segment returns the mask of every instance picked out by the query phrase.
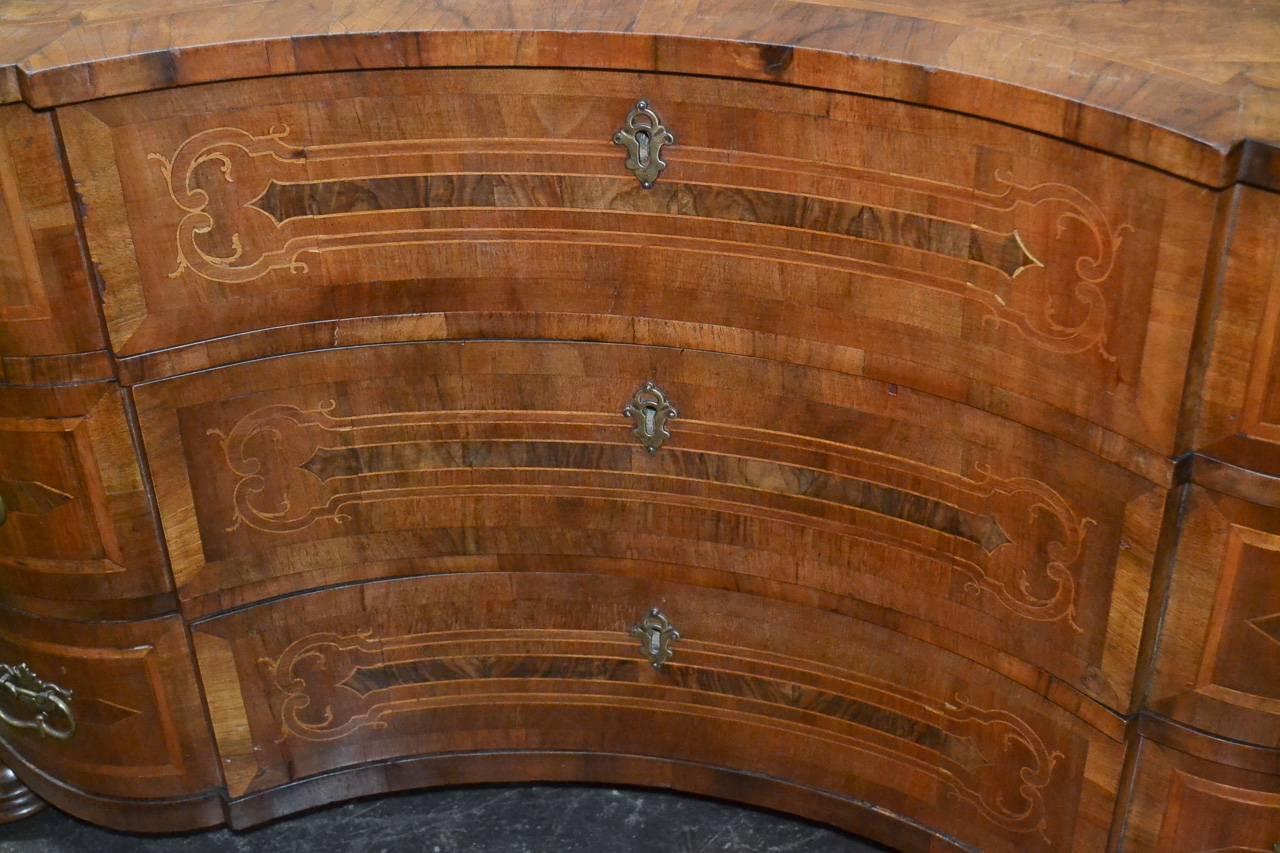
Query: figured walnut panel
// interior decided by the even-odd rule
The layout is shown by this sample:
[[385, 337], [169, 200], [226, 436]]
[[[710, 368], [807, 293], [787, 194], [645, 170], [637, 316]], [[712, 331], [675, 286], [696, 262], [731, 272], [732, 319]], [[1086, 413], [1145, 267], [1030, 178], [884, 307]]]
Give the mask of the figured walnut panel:
[[1146, 735], [1137, 740], [1133, 786], [1127, 812], [1116, 848], [1120, 853], [1271, 853], [1280, 840], [1280, 758], [1274, 750], [1254, 749], [1218, 741], [1198, 733], [1177, 732], [1177, 743], [1167, 745]]
[[[361, 73], [221, 84], [69, 107], [59, 112], [85, 214], [91, 249], [105, 282], [107, 320], [115, 350], [128, 356], [178, 346], [130, 369], [151, 376], [198, 358], [226, 361], [296, 349], [309, 324], [364, 318], [325, 333], [330, 341], [373, 328], [386, 341], [424, 332], [401, 315], [424, 314], [438, 321], [433, 336], [555, 337], [553, 319], [581, 319], [592, 339], [639, 341], [768, 356], [882, 378], [988, 407], [1090, 446], [1128, 439], [1134, 448], [1116, 457], [1171, 451], [1215, 194], [1126, 162], [974, 119], [884, 101], [760, 84], [635, 74], [490, 70]], [[641, 95], [656, 105], [680, 142], [664, 152], [670, 167], [648, 193], [626, 172], [612, 135]]]
[[[71, 692], [69, 703], [77, 727], [67, 741], [41, 735], [37, 730], [0, 724], [0, 741], [42, 772], [88, 794], [144, 799], [178, 798], [211, 788], [221, 783], [184, 627], [177, 617], [139, 622], [85, 623], [38, 619], [17, 611], [0, 609], [0, 662], [14, 667], [24, 662], [39, 677]], [[7, 693], [1, 698], [6, 712], [17, 719], [29, 719], [32, 711]], [[49, 719], [60, 728], [65, 721], [52, 711]]]
[[1242, 186], [1235, 191], [1233, 219], [1221, 282], [1213, 297], [1213, 324], [1208, 333], [1206, 367], [1202, 388], [1191, 401], [1197, 408], [1191, 448], [1257, 470], [1280, 474], [1280, 338], [1280, 195]]
[[1215, 0], [1148, 0], [1120, 3], [1047, 2], [1032, 5], [984, 0], [842, 0], [838, 2], [626, 0], [610, 3], [534, 0], [471, 3], [463, 13], [448, 2], [329, 4], [298, 0], [192, 0], [145, 3], [99, 1], [6, 5], [0, 12], [0, 101], [21, 97], [38, 107], [226, 79], [378, 68], [447, 67], [533, 67], [644, 70], [753, 79], [860, 93], [981, 116], [1135, 159], [1218, 186], [1241, 176], [1273, 188], [1280, 179], [1274, 156], [1280, 137], [1280, 102], [1276, 68], [1280, 7], [1272, 0], [1253, 1], [1237, 15], [1224, 15]]
[[[1043, 674], [1006, 658], [1026, 660], [1116, 709], [1127, 710], [1165, 490], [1065, 444], [974, 409], [846, 375], [732, 356], [620, 345], [478, 342], [351, 348], [266, 360], [136, 387], [139, 415], [178, 589], [187, 613], [197, 615], [323, 584], [414, 573], [538, 568], [681, 577], [708, 587], [752, 587], [774, 597], [856, 608], [1035, 683]], [[681, 410], [670, 441], [656, 454], [645, 453], [620, 409], [646, 380], [655, 379]]]
[[1187, 500], [1154, 672], [1150, 706], [1166, 717], [1225, 736], [1273, 747], [1280, 746], [1280, 683], [1274, 675], [1280, 670], [1280, 506], [1259, 504], [1192, 484]]
[[[889, 810], [990, 850], [1097, 850], [1104, 841], [1123, 749], [1118, 742], [982, 668], [930, 646], [852, 619], [741, 594], [648, 580], [537, 572], [446, 576], [379, 582], [294, 597], [201, 622], [194, 628], [201, 673], [213, 710], [215, 731], [232, 798], [358, 763], [415, 755], [488, 750], [569, 750], [670, 758], [761, 775], [888, 806]], [[653, 606], [662, 606], [681, 633], [673, 659], [656, 672], [628, 630]]]
[[0, 357], [53, 355], [97, 350], [104, 346], [100, 320], [76, 233], [77, 225], [50, 114], [36, 114], [23, 105], [0, 106]]
[[36, 607], [33, 598], [53, 603], [90, 602], [118, 603], [124, 599], [142, 599], [171, 590], [154, 516], [145, 488], [126, 418], [121, 389], [106, 383], [42, 389], [0, 388], [0, 497], [7, 513], [0, 530], [0, 601], [22, 601], [24, 608]]

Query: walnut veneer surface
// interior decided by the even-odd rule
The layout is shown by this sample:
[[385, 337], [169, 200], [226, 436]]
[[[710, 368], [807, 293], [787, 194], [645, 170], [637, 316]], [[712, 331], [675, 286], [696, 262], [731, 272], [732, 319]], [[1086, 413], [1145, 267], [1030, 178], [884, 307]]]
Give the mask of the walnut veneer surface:
[[90, 821], [143, 832], [251, 824], [329, 801], [419, 786], [568, 779], [667, 787], [785, 809], [910, 850], [1269, 850], [1280, 838], [1280, 3], [916, 2], [254, 2], [0, 2], [0, 763], [0, 820], [29, 814], [42, 798]]

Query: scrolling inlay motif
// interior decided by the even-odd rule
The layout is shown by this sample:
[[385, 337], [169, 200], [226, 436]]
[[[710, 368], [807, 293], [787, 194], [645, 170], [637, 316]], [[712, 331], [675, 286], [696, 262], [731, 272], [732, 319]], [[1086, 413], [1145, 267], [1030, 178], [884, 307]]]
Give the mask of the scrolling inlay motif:
[[[360, 505], [425, 498], [442, 492], [430, 475], [444, 468], [487, 468], [484, 459], [452, 458], [436, 465], [424, 454], [443, 418], [466, 419], [461, 413], [396, 412], [335, 418], [332, 400], [310, 411], [286, 403], [264, 407], [242, 416], [228, 433], [208, 430], [219, 441], [227, 467], [236, 475], [230, 532], [243, 526], [267, 534], [297, 533], [321, 522], [345, 524]], [[1047, 622], [1062, 620], [1078, 633], [1082, 630], [1075, 620], [1076, 579], [1073, 570], [1083, 558], [1086, 535], [1095, 520], [1081, 516], [1060, 494], [1043, 482], [1029, 477], [1000, 477], [984, 465], [975, 465], [973, 476], [965, 477], [905, 460], [848, 447], [848, 454], [874, 462], [877, 480], [828, 475], [833, 497], [857, 509], [885, 513], [873, 501], [858, 502], [866, 487], [895, 495], [900, 519], [967, 539], [975, 545], [975, 557], [926, 551], [931, 558], [944, 560], [963, 574], [969, 593], [987, 592], [1009, 610], [1028, 620]], [[1054, 533], [1032, 543], [1045, 558], [1037, 564], [1023, 557], [1007, 530], [1038, 530], [1040, 519], [1049, 521]], [[959, 492], [961, 502], [917, 496], [903, 484], [935, 483], [942, 494]], [[644, 501], [679, 501], [656, 485], [638, 485]], [[812, 484], [814, 473], [780, 463], [759, 463], [790, 472]], [[585, 493], [579, 485], [558, 484], [557, 494]], [[840, 534], [858, 538], [864, 535], [857, 525], [843, 525]], [[741, 504], [722, 499], [722, 511], [742, 514]], [[789, 520], [796, 524], [821, 523], [797, 511]], [[939, 526], [944, 515], [963, 520], [950, 526]], [[502, 420], [504, 412], [484, 412], [485, 419]], [[590, 415], [579, 415], [583, 424], [594, 424]], [[460, 487], [479, 493], [483, 485]], [[854, 483], [853, 490], [838, 490], [845, 483]], [[928, 504], [912, 515], [909, 507]], [[626, 429], [610, 419], [610, 427]], [[503, 494], [518, 487], [505, 485]]]
[[[556, 630], [556, 641], [571, 646], [562, 654], [543, 653], [545, 630], [505, 630], [503, 638], [472, 639], [470, 632], [446, 632], [379, 638], [369, 631], [356, 634], [314, 633], [292, 642], [276, 657], [259, 659], [278, 694], [279, 743], [291, 738], [318, 743], [337, 741], [365, 728], [385, 730], [395, 715], [427, 710], [458, 698], [449, 686], [492, 679], [483, 696], [489, 702], [545, 701], [547, 687], [531, 686], [522, 693], [517, 686], [521, 680], [590, 684], [589, 691], [563, 690], [556, 702], [582, 702], [609, 696], [609, 684], [643, 684], [648, 663], [637, 657], [625, 633]], [[952, 796], [968, 801], [985, 817], [1005, 829], [1047, 837], [1045, 793], [1062, 752], [1050, 750], [1028, 722], [1008, 711], [976, 707], [959, 697], [943, 702], [885, 681], [842, 670], [839, 692], [807, 683], [808, 671], [772, 666], [768, 677], [750, 672], [733, 656], [702, 652], [700, 659], [716, 658], [713, 668], [693, 663], [668, 662], [660, 691], [673, 684], [686, 693], [708, 692], [744, 700], [740, 713], [770, 718], [770, 723], [866, 750], [938, 779]], [[788, 717], [772, 716], [770, 706], [807, 710], [838, 721], [837, 728], [807, 726]], [[628, 691], [628, 702], [642, 707], [650, 698]], [[680, 703], [696, 714], [697, 698]], [[1016, 778], [1017, 799], [1010, 798], [1010, 778]], [[665, 706], [673, 701], [654, 695]]]
[[[789, 193], [688, 183], [649, 191], [619, 207], [617, 192], [572, 190], [566, 182], [601, 183], [596, 176], [432, 173], [423, 160], [449, 143], [438, 140], [409, 140], [359, 144], [297, 145], [287, 142], [288, 126], [257, 135], [236, 127], [218, 127], [193, 134], [168, 157], [153, 151], [173, 202], [183, 211], [175, 232], [177, 264], [170, 277], [192, 274], [216, 282], [247, 283], [278, 270], [300, 275], [309, 271], [307, 258], [330, 252], [433, 243], [443, 239], [439, 229], [420, 227], [409, 213], [451, 206], [540, 208], [548, 205], [568, 210], [623, 210], [786, 226], [956, 258], [967, 271], [953, 276], [902, 268], [864, 251], [843, 258], [801, 248], [809, 263], [903, 281], [963, 297], [982, 306], [985, 324], [1010, 326], [1039, 347], [1061, 355], [1095, 351], [1109, 362], [1115, 359], [1106, 347], [1111, 310], [1103, 286], [1114, 268], [1127, 224], [1113, 226], [1100, 206], [1080, 190], [1056, 181], [1024, 186], [1004, 171], [993, 174], [1000, 191], [991, 192], [866, 169], [847, 169], [863, 184], [899, 187], [927, 197], [945, 198], [1004, 221], [997, 230], [970, 222]], [[1072, 270], [1053, 271], [1057, 279], [1074, 279], [1073, 283], [1053, 282], [1045, 265], [1028, 249], [1012, 218], [1018, 209], [1058, 207], [1056, 239], [1073, 223], [1087, 232], [1094, 251], [1077, 257]], [[396, 182], [409, 185], [384, 207], [316, 209], [321, 200], [362, 194], [377, 200], [381, 193], [366, 184]], [[450, 196], [471, 191], [486, 181], [503, 189], [503, 203]], [[486, 151], [500, 154], [529, 154], [530, 141], [488, 140]], [[606, 145], [563, 142], [581, 156], [616, 158]], [[691, 163], [724, 161], [714, 153], [690, 149], [683, 158]], [[544, 240], [537, 229], [507, 229], [511, 239]], [[622, 236], [597, 226], [587, 233], [593, 243]], [[251, 217], [255, 240], [266, 245], [247, 247], [241, 234]], [[677, 250], [673, 240], [652, 242], [653, 251]], [[339, 174], [313, 179], [309, 166]], [[773, 211], [776, 220], [754, 218], [762, 207]], [[215, 200], [208, 187], [219, 187], [229, 198]], [[280, 210], [287, 195], [296, 214]], [[721, 254], [733, 241], [717, 240]], [[205, 168], [216, 168], [216, 176], [210, 181]], [[307, 186], [326, 188], [309, 196]], [[370, 211], [399, 218], [369, 217]], [[680, 245], [693, 251], [697, 240]]]

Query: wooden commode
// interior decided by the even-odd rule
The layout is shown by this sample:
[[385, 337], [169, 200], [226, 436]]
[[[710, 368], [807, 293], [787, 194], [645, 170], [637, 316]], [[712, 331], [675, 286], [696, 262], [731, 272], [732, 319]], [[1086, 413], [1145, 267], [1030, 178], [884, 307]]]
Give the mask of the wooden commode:
[[336, 4], [282, 0], [104, 0], [39, 4], [0, 1], [0, 822], [52, 804], [88, 821], [143, 833], [253, 824], [328, 802], [414, 787], [542, 780], [657, 786], [776, 808], [917, 851], [1269, 851], [1280, 842], [1280, 1], [1164, 0], [1124, 2], [545, 0]]

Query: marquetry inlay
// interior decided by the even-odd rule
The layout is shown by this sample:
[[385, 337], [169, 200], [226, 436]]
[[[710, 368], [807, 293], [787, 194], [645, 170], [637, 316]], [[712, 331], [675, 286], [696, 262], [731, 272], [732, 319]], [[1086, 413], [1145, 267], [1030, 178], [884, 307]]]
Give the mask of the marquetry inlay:
[[[649, 678], [652, 668], [623, 630], [616, 638], [602, 632], [510, 630], [500, 639], [472, 639], [467, 631], [397, 636], [309, 634], [260, 663], [273, 680], [282, 741], [330, 742], [393, 726], [398, 718], [457, 702], [460, 696], [479, 693], [486, 703], [515, 705], [553, 699], [565, 705], [608, 702], [623, 696], [630, 707], [654, 707], [694, 715], [714, 715], [725, 699], [735, 711], [808, 736], [857, 747], [900, 763], [904, 770], [929, 777], [972, 806], [984, 818], [1009, 831], [1036, 835], [1046, 840], [1048, 794], [1061, 753], [1046, 744], [1034, 727], [1015, 713], [973, 705], [960, 696], [941, 702], [889, 683], [844, 671], [838, 680], [822, 679], [802, 667], [773, 666], [770, 678], [751, 672], [751, 661], [738, 658], [724, 647], [683, 639], [681, 653], [663, 666], [658, 683]], [[552, 639], [566, 651], [562, 654], [539, 653], [539, 646]]]
[[[607, 498], [617, 490], [604, 488], [624, 477], [647, 503], [676, 506], [695, 502], [684, 484], [694, 479], [709, 487], [696, 503], [741, 517], [778, 517], [803, 528], [883, 541], [883, 536], [858, 524], [858, 514], [869, 513], [940, 534], [964, 547], [925, 550], [961, 574], [974, 592], [982, 590], [1021, 618], [1044, 622], [1063, 621], [1076, 631], [1076, 575], [1088, 531], [1094, 524], [1047, 484], [1033, 478], [1001, 476], [981, 464], [966, 478], [921, 464], [853, 448], [846, 451], [864, 469], [860, 475], [841, 475], [760, 459], [737, 458], [669, 446], [652, 457], [627, 437], [629, 421], [612, 422], [617, 440], [589, 444], [537, 439], [492, 441], [443, 439], [442, 429], [465, 424], [542, 423], [537, 413], [510, 412], [462, 413], [399, 411], [341, 416], [329, 401], [314, 409], [272, 404], [244, 415], [226, 431], [209, 431], [221, 445], [224, 464], [237, 478], [224, 516], [229, 533], [243, 527], [269, 536], [303, 531], [318, 524], [343, 525], [371, 505], [451, 495], [538, 494], [552, 487], [556, 495]], [[761, 492], [782, 495], [789, 510], [773, 514], [743, 496]], [[557, 416], [557, 422], [593, 425], [601, 418], [582, 414]], [[1028, 566], [1026, 554], [1044, 554], [1044, 562]], [[849, 511], [835, 520], [827, 506]], [[903, 553], [921, 551], [904, 538]]]
[[[460, 150], [457, 142], [424, 139], [346, 144], [300, 144], [288, 126], [259, 133], [235, 127], [218, 127], [193, 134], [172, 153], [150, 152], [164, 176], [172, 202], [185, 212], [175, 229], [175, 279], [189, 273], [210, 281], [249, 284], [276, 270], [302, 274], [324, 253], [472, 241], [628, 243], [636, 216], [683, 221], [680, 232], [646, 241], [656, 251], [760, 253], [791, 263], [860, 272], [959, 295], [981, 305], [990, 322], [1011, 326], [1039, 347], [1058, 354], [1095, 351], [1111, 360], [1107, 345], [1110, 305], [1105, 284], [1115, 265], [1127, 224], [1114, 225], [1090, 196], [1063, 182], [1024, 184], [1002, 170], [992, 177], [1002, 189], [995, 193], [868, 169], [847, 169], [855, 187], [902, 190], [931, 200], [936, 213], [914, 213], [856, 199], [843, 199], [668, 178], [645, 190], [629, 175], [616, 175], [616, 154], [608, 143], [558, 141], [537, 146], [544, 157], [560, 148], [567, 174], [526, 174], [500, 171], [430, 172], [432, 156]], [[1057, 211], [1057, 231], [1082, 227], [1092, 248], [1067, 269], [1046, 269], [1013, 222], [1017, 211], [1046, 205]], [[488, 227], [473, 221], [466, 231], [421, 218], [428, 212], [488, 210], [495, 217]], [[500, 169], [504, 159], [531, 152], [531, 140], [486, 140], [483, 158]], [[681, 150], [681, 168], [723, 166], [726, 153], [684, 146]], [[703, 238], [690, 223], [699, 221], [736, 223], [749, 230], [730, 240]], [[540, 226], [534, 213], [555, 210], [573, 214], [552, 231]], [[944, 267], [886, 257], [883, 246], [913, 256], [945, 259]], [[781, 158], [753, 154], [752, 164], [795, 170], [796, 164]], [[250, 244], [241, 234], [248, 219], [272, 224]], [[333, 175], [322, 179], [310, 177], [318, 165]], [[501, 217], [503, 211], [527, 213], [519, 220]]]

